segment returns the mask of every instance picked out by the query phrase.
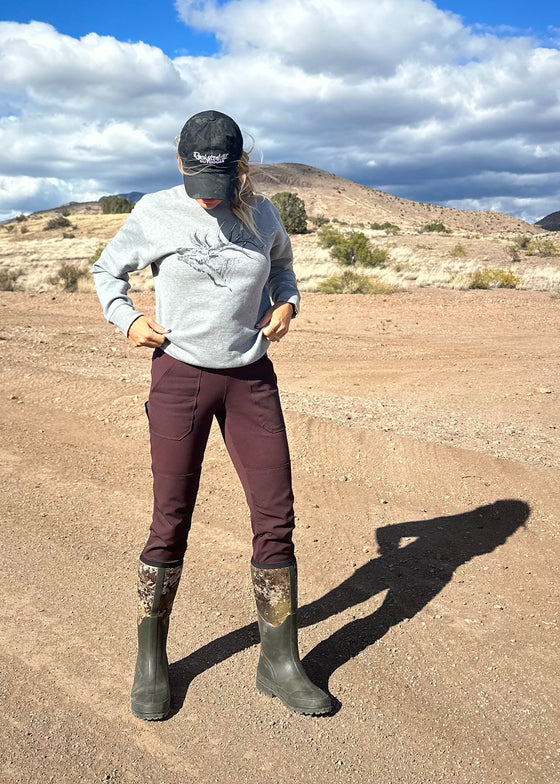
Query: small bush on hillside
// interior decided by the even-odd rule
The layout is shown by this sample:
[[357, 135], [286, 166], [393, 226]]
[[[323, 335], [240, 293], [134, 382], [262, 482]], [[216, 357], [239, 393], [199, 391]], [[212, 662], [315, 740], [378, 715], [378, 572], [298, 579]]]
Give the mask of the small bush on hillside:
[[356, 264], [365, 264], [369, 259], [371, 255], [371, 249], [367, 237], [361, 232], [357, 232], [342, 236], [331, 248], [331, 256], [342, 265], [349, 266]]
[[330, 222], [330, 219], [326, 217], [323, 215], [317, 215], [319, 216], [314, 216], [310, 218], [309, 219], [312, 224], [318, 228]]
[[70, 221], [65, 217], [61, 215], [57, 215], [48, 221], [43, 228], [44, 231], [48, 230], [52, 230], [60, 228], [66, 228], [71, 227]]
[[330, 225], [321, 229], [319, 239], [320, 245], [330, 249], [331, 255], [337, 262], [344, 266], [361, 265], [371, 267], [382, 266], [387, 262], [388, 252], [382, 248], [372, 248], [366, 236], [361, 232], [342, 233]]
[[16, 217], [16, 221], [18, 222], [22, 222], [27, 221], [27, 216], [22, 213], [18, 216]]
[[328, 294], [388, 294], [394, 291], [392, 287], [376, 279], [372, 279], [366, 275], [362, 275], [350, 270], [346, 270], [340, 275], [331, 276], [320, 283], [317, 288], [317, 292]]
[[526, 254], [529, 256], [551, 257], [560, 255], [560, 251], [551, 239], [536, 239], [531, 241], [526, 249]]
[[289, 234], [299, 234], [307, 232], [307, 216], [304, 201], [294, 193], [288, 192], [281, 192], [271, 196], [271, 201], [278, 210], [283, 223], [286, 229]]
[[469, 283], [469, 288], [474, 289], [507, 288], [516, 288], [520, 282], [520, 278], [514, 274], [512, 270], [507, 271], [502, 269], [490, 268], [479, 268], [471, 275]]
[[449, 234], [451, 233], [451, 230], [446, 227], [443, 223], [439, 222], [433, 222], [428, 224], [424, 225], [420, 231], [423, 232], [433, 232]]
[[465, 249], [462, 244], [458, 243], [454, 247], [451, 252], [451, 255], [455, 257], [464, 257], [467, 255]]
[[53, 285], [59, 285], [61, 284], [64, 291], [72, 292], [76, 292], [78, 287], [78, 281], [87, 275], [87, 271], [78, 265], [64, 262], [60, 264], [55, 275], [52, 276], [49, 281]]
[[71, 239], [75, 238], [75, 234], [73, 233], [63, 232], [63, 238], [67, 239]]
[[365, 259], [360, 262], [367, 267], [383, 267], [387, 263], [389, 254], [387, 249], [379, 247], [370, 248], [369, 255]]
[[102, 207], [102, 214], [113, 214], [130, 213], [134, 207], [134, 202], [124, 197], [114, 195], [109, 196], [100, 197], [99, 202]]
[[401, 228], [397, 225], [387, 221], [383, 223], [374, 222], [369, 226], [373, 230], [385, 230], [387, 235], [395, 235], [399, 233], [400, 229]]
[[28, 233], [29, 231], [29, 230], [28, 226], [24, 225], [22, 225], [20, 231], [21, 234]]
[[8, 232], [10, 232], [14, 231], [15, 228], [15, 224], [13, 223], [9, 224], [5, 224], [5, 227]]
[[319, 232], [319, 243], [321, 247], [330, 248], [334, 246], [338, 242], [344, 238], [344, 235], [337, 229], [332, 226], [324, 225]]
[[520, 246], [516, 243], [515, 243], [507, 248], [507, 252], [510, 258], [511, 262], [517, 263], [521, 261]]
[[62, 216], [67, 217], [71, 214], [70, 210], [66, 208], [61, 211]]
[[0, 291], [12, 291], [16, 290], [17, 280], [22, 274], [21, 270], [16, 270], [0, 269]]

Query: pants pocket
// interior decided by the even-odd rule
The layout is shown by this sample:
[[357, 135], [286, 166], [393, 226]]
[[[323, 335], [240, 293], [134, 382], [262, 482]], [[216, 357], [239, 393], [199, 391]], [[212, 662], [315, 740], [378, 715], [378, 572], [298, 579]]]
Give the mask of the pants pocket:
[[146, 408], [149, 420], [150, 432], [155, 435], [172, 440], [180, 440], [190, 433], [193, 426], [198, 394], [200, 386], [201, 369], [187, 364], [163, 354], [156, 358], [152, 366], [152, 385]]
[[262, 427], [269, 432], [276, 433], [285, 430], [285, 424], [280, 402], [278, 390], [275, 381], [264, 379], [250, 382], [251, 397], [256, 410], [256, 416], [257, 420]]

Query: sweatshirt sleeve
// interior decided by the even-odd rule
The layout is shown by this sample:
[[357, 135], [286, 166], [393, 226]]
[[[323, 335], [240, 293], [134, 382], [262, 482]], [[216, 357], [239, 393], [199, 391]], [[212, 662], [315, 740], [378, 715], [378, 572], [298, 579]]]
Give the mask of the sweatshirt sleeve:
[[293, 267], [293, 256], [290, 238], [278, 215], [278, 225], [270, 252], [271, 269], [268, 281], [268, 288], [273, 304], [280, 301], [289, 302], [294, 306], [296, 315], [299, 311], [300, 303], [300, 296]]
[[127, 294], [130, 287], [129, 280], [129, 273], [143, 269], [157, 259], [156, 247], [147, 238], [142, 226], [145, 207], [141, 200], [135, 207], [115, 237], [109, 242], [92, 268], [96, 290], [106, 319], [126, 335], [131, 324], [142, 314], [135, 310], [131, 299]]

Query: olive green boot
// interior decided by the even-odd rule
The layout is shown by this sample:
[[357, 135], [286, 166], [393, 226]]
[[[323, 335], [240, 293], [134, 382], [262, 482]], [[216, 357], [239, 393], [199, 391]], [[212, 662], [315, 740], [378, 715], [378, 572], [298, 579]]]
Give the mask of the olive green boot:
[[258, 616], [258, 623], [261, 641], [261, 651], [257, 671], [256, 687], [259, 691], [270, 696], [277, 696], [289, 709], [302, 714], [324, 714], [330, 712], [332, 707], [329, 696], [310, 681], [300, 661], [298, 649], [297, 628], [297, 563], [283, 567], [263, 567], [252, 562], [251, 569]]
[[181, 575], [182, 565], [171, 567], [162, 567], [150, 566], [140, 561], [138, 576], [138, 654], [131, 696], [131, 707], [133, 715], [146, 720], [161, 720], [170, 712], [170, 697], [166, 646], [170, 615]]

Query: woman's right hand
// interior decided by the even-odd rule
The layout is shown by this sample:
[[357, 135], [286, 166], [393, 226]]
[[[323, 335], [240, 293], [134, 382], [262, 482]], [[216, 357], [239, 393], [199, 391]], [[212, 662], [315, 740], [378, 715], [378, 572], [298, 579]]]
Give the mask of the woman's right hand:
[[135, 347], [145, 347], [156, 348], [162, 346], [165, 340], [165, 335], [171, 331], [155, 322], [155, 321], [144, 316], [140, 316], [130, 325], [127, 336]]

